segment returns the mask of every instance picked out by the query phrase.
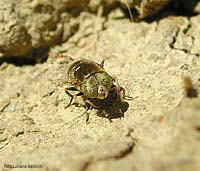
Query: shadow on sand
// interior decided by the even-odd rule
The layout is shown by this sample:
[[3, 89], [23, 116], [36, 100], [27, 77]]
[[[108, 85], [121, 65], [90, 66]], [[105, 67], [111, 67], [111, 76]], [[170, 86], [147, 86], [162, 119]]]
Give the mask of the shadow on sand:
[[97, 99], [93, 101], [94, 105], [98, 106], [97, 111], [97, 115], [101, 117], [107, 117], [111, 122], [113, 118], [114, 119], [124, 117], [124, 113], [128, 110], [129, 106], [128, 102], [124, 101], [126, 100], [124, 99], [131, 100], [131, 97], [128, 98], [128, 99], [122, 94], [117, 93], [114, 88], [114, 90], [112, 91], [110, 91], [106, 99], [100, 100], [101, 99]]

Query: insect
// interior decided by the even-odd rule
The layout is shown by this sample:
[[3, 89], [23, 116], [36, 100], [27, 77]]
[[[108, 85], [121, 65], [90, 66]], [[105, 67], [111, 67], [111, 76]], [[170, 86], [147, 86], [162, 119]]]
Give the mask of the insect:
[[[81, 96], [86, 105], [87, 110], [86, 113], [86, 122], [88, 122], [89, 118], [89, 114], [87, 111], [91, 108], [95, 108], [99, 109], [103, 108], [106, 104], [117, 103], [124, 99], [125, 95], [125, 90], [121, 87], [120, 87], [116, 78], [116, 77], [112, 76], [107, 73], [103, 67], [105, 62], [104, 60], [99, 64], [90, 60], [82, 59], [73, 63], [69, 68], [67, 73], [69, 78], [70, 87], [66, 88], [65, 89], [66, 94], [70, 96], [71, 98], [69, 103], [67, 107], [71, 105], [74, 98], [78, 97], [76, 96]], [[76, 94], [72, 94], [71, 91], [77, 91], [78, 93]]]

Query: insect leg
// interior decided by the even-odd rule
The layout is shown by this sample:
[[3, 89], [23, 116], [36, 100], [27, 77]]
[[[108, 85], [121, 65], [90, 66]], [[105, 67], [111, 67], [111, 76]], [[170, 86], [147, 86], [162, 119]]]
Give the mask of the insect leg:
[[90, 99], [86, 98], [85, 100], [84, 98], [85, 105], [86, 103], [86, 112], [85, 110], [86, 116], [86, 122], [88, 125], [89, 121], [89, 117], [90, 111], [94, 108], [99, 108], [99, 106], [95, 105], [93, 100], [95, 99]]
[[[114, 75], [113, 77], [114, 81], [114, 85], [113, 88], [115, 88], [118, 93], [117, 94], [117, 102], [119, 100], [125, 100], [123, 99], [127, 100], [131, 100], [134, 99], [130, 96], [127, 96], [125, 93], [125, 89], [122, 87], [120, 87], [117, 79]], [[122, 92], [122, 99], [121, 99], [120, 92]]]
[[65, 90], [74, 91], [78, 91], [78, 89], [76, 87], [72, 86], [71, 87], [65, 88]]
[[128, 96], [125, 94], [125, 89], [122, 87], [121, 86], [119, 92], [122, 92], [122, 99], [125, 100], [132, 100], [133, 98], [134, 97]]
[[100, 107], [96, 105], [91, 101], [87, 99], [86, 101], [85, 99], [86, 104], [88, 104], [93, 108], [99, 109], [98, 108]]
[[129, 96], [128, 97], [125, 93], [125, 89], [122, 87], [120, 87], [120, 93], [122, 90], [122, 95], [123, 99], [128, 100], [133, 100], [133, 97]]
[[105, 62], [105, 60], [104, 58], [101, 62], [100, 66], [103, 67]]
[[112, 119], [110, 114], [104, 110], [102, 110], [103, 115], [107, 118], [108, 118], [111, 123], [112, 121]]
[[125, 95], [125, 89], [122, 87], [121, 86], [119, 91], [122, 92], [122, 97], [124, 100], [126, 96]]
[[90, 110], [93, 108], [89, 105], [91, 104], [86, 103], [86, 112], [85, 110], [86, 118], [86, 124], [89, 124], [89, 118]]
[[79, 93], [74, 95], [69, 92], [72, 91], [79, 91], [75, 88], [77, 87], [67, 87], [69, 88], [65, 88], [65, 93], [71, 97], [70, 100], [69, 104], [66, 106], [66, 108], [70, 106], [73, 100], [76, 96], [80, 96], [83, 95], [80, 91]]

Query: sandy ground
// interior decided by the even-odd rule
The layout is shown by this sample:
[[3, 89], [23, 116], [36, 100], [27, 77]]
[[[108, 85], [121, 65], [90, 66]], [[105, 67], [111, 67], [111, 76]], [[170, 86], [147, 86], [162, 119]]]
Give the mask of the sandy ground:
[[[53, 171], [139, 171], [200, 171], [200, 114], [200, 103], [199, 98], [185, 98], [182, 77], [189, 76], [198, 90], [200, 83], [199, 75], [200, 71], [200, 39], [199, 35], [200, 29], [200, 16], [194, 16], [190, 18], [184, 17], [167, 17], [154, 22], [131, 23], [128, 19], [114, 20], [109, 20], [104, 23], [104, 29], [86, 37], [82, 37], [76, 46], [72, 46], [67, 53], [71, 57], [56, 57], [55, 53], [43, 64], [16, 66], [12, 64], [4, 63], [0, 66], [0, 166], [1, 170], [12, 170], [10, 167], [38, 167], [40, 168], [26, 168], [26, 170]], [[126, 101], [128, 105], [123, 117], [113, 118], [113, 122], [102, 116], [98, 116], [96, 110], [92, 110], [89, 124], [85, 124], [84, 108], [73, 105], [66, 109], [69, 99], [64, 90], [67, 78], [66, 72], [71, 62], [82, 58], [86, 58], [98, 62], [105, 58], [105, 68], [107, 72], [116, 76], [121, 86], [125, 88], [127, 95], [132, 96], [132, 100]], [[68, 46], [69, 42], [62, 45], [63, 50]], [[22, 170], [19, 168], [15, 168], [14, 170]], [[131, 130], [130, 135], [126, 135]]]

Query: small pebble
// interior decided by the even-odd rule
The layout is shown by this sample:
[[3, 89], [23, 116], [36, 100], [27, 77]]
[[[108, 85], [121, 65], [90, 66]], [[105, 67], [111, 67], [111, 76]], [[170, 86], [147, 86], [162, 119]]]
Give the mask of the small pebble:
[[10, 104], [3, 110], [6, 112], [15, 112], [16, 110], [16, 106], [17, 106], [16, 102], [10, 102]]

